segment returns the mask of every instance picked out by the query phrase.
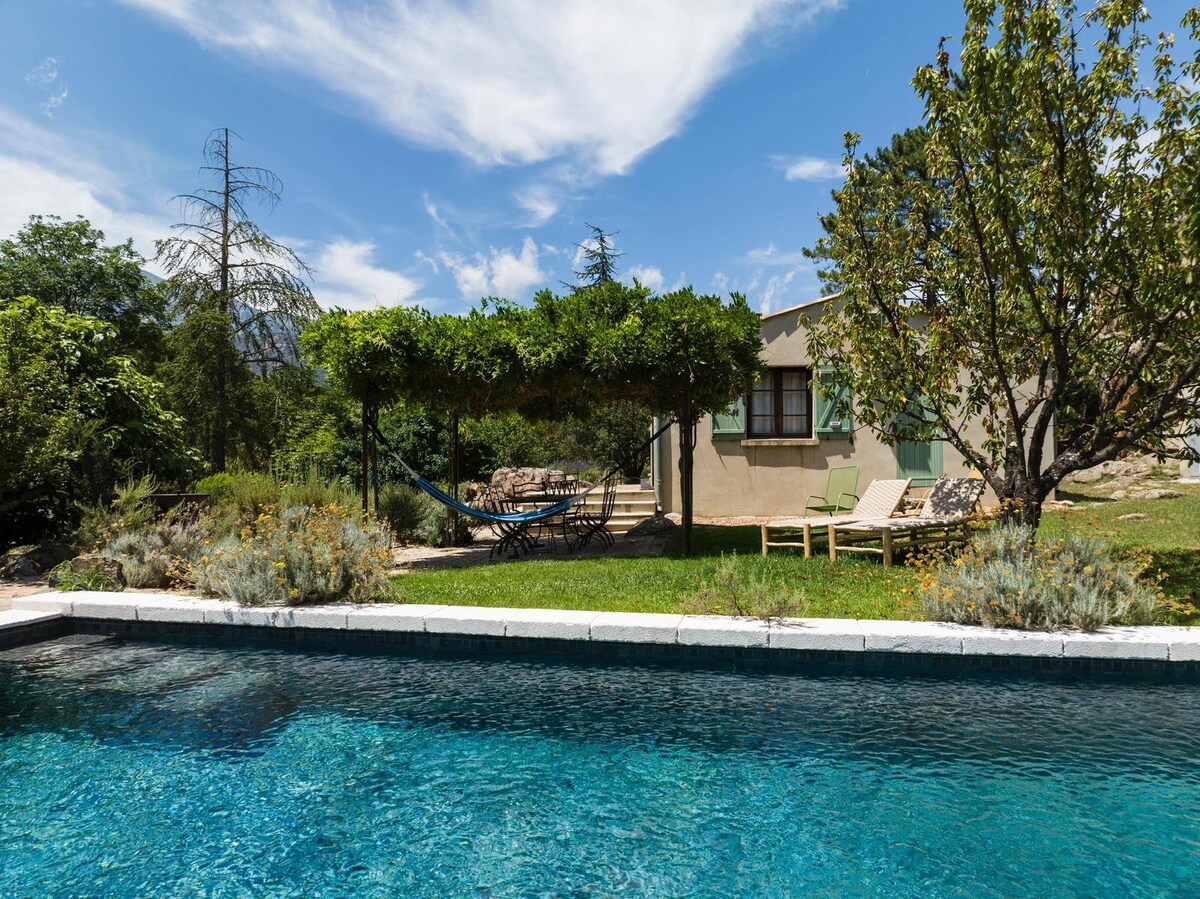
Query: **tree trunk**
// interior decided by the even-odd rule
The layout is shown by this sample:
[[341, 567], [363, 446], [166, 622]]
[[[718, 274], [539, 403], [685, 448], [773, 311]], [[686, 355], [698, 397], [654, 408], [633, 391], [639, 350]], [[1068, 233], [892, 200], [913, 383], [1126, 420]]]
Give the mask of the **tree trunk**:
[[682, 549], [685, 556], [690, 555], [692, 550], [693, 524], [693, 478], [694, 466], [695, 422], [693, 421], [690, 388], [685, 388], [684, 399], [679, 421], [680, 435], [679, 439], [680, 453], [680, 491], [683, 545]]
[[361, 406], [361, 499], [363, 516], [369, 513], [369, 458], [368, 402], [364, 400]]
[[[459, 419], [458, 415], [452, 415], [450, 420], [449, 481], [450, 494], [455, 500], [459, 500], [459, 458], [460, 452]], [[450, 545], [457, 545], [460, 525], [458, 512], [451, 509], [450, 518]]]
[[[378, 442], [373, 429], [370, 437], [371, 477], [374, 513], [379, 517], [379, 500], [380, 488], [378, 462]], [[372, 411], [372, 423], [378, 428], [378, 408], [374, 407]]]
[[1003, 520], [1028, 526], [1036, 531], [1040, 523], [1042, 512], [1042, 504], [1051, 491], [1039, 482], [1020, 472], [1006, 477], [1004, 494], [998, 494], [1001, 506]]
[[224, 170], [221, 243], [220, 250], [218, 307], [223, 316], [222, 325], [227, 329], [219, 344], [214, 388], [217, 400], [217, 418], [214, 435], [212, 464], [215, 471], [224, 471], [226, 466], [229, 411], [227, 391], [228, 347], [232, 332], [232, 324], [226, 320], [230, 309], [228, 292], [230, 268], [230, 227], [231, 179], [229, 156], [228, 131], [226, 127], [225, 135], [223, 166]]

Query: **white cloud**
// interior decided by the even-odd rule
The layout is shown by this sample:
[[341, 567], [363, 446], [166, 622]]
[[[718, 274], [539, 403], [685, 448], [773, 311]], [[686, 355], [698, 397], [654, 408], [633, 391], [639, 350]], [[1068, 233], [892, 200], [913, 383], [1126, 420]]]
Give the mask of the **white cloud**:
[[452, 230], [447, 220], [441, 214], [438, 205], [430, 198], [428, 194], [423, 193], [422, 198], [425, 211], [438, 226], [448, 231]]
[[[25, 75], [25, 82], [43, 88], [52, 89], [58, 79], [59, 73], [57, 60], [53, 57], [47, 57], [29, 72]], [[62, 106], [68, 95], [68, 90], [65, 86], [58, 90], [54, 90], [40, 106], [46, 116], [52, 118], [55, 110]]]
[[623, 280], [630, 283], [635, 280], [655, 293], [667, 293], [681, 289], [684, 285], [686, 280], [685, 274], [681, 273], [675, 281], [668, 286], [665, 276], [660, 268], [652, 266], [639, 266], [629, 268]]
[[651, 266], [633, 266], [627, 272], [627, 280], [636, 280], [644, 286], [656, 293], [662, 291], [665, 284], [665, 278], [660, 268]]
[[706, 94], [740, 62], [753, 38], [784, 25], [800, 28], [820, 12], [841, 7], [843, 0], [617, 0], [603, 4], [555, 0], [362, 0], [347, 2], [320, 0], [122, 0], [186, 31], [202, 44], [236, 53], [267, 67], [297, 73], [355, 101], [367, 115], [401, 137], [431, 147], [452, 150], [480, 164], [533, 163], [557, 158], [574, 159], [585, 173], [622, 174], [644, 153], [678, 132]]
[[53, 112], [64, 103], [68, 95], [68, 90], [64, 87], [62, 90], [52, 95], [45, 101], [41, 104], [41, 108], [48, 117], [53, 117]]
[[780, 252], [774, 242], [769, 242], [766, 248], [756, 248], [746, 252], [745, 259], [749, 264], [771, 266], [800, 266], [806, 264], [807, 260], [802, 251]]
[[538, 246], [532, 238], [526, 235], [519, 250], [490, 248], [488, 254], [477, 253], [469, 257], [443, 252], [437, 258], [453, 274], [460, 292], [464, 298], [473, 301], [490, 295], [516, 300], [525, 298], [533, 287], [543, 285], [550, 275], [540, 268]]
[[83, 135], [72, 141], [0, 106], [0, 236], [9, 236], [21, 228], [32, 214], [55, 215], [68, 219], [82, 215], [103, 231], [111, 244], [133, 238], [136, 249], [149, 259], [155, 255], [154, 241], [168, 235], [171, 223], [165, 201], [170, 193], [155, 186], [152, 179], [143, 180], [124, 174], [123, 168], [104, 164], [100, 157], [120, 157], [134, 169], [140, 168], [139, 149], [130, 145], [106, 146], [101, 136]]
[[798, 157], [777, 157], [777, 162], [783, 170], [785, 179], [789, 181], [797, 180], [815, 182], [839, 180], [844, 177], [844, 169], [841, 161], [807, 156]]
[[560, 208], [560, 202], [554, 195], [551, 189], [545, 185], [532, 185], [515, 193], [514, 198], [521, 207], [529, 214], [527, 220], [523, 223], [523, 227], [538, 228], [544, 226], [556, 215]]
[[326, 245], [313, 261], [314, 296], [326, 308], [337, 306], [349, 309], [360, 309], [403, 304], [413, 299], [420, 287], [420, 283], [404, 274], [378, 266], [373, 260], [377, 245], [369, 242], [356, 242], [339, 238]]
[[769, 278], [761, 296], [760, 309], [763, 314], [769, 314], [784, 307], [781, 300], [787, 293], [789, 287], [797, 275], [797, 270], [792, 270], [785, 273], [775, 275]]
[[58, 67], [57, 60], [53, 57], [48, 57], [26, 74], [25, 79], [27, 83], [48, 86], [58, 78]]
[[416, 250], [414, 254], [416, 259], [428, 265], [432, 270], [434, 275], [436, 275], [441, 271], [437, 260], [420, 250]]

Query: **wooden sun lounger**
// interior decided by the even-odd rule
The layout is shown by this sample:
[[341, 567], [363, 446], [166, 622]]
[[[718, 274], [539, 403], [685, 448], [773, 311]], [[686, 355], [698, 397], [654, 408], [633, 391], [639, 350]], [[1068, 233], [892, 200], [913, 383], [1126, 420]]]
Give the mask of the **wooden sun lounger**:
[[907, 550], [924, 545], [942, 545], [965, 541], [969, 535], [969, 525], [976, 518], [986, 483], [978, 478], [942, 478], [935, 483], [919, 515], [908, 518], [867, 520], [831, 525], [828, 530], [830, 560], [836, 561], [840, 552], [852, 552], [882, 555], [885, 566], [893, 565], [897, 550]]
[[[802, 547], [805, 558], [812, 558], [813, 536], [825, 533], [832, 525], [852, 523], [856, 521], [887, 518], [895, 514], [900, 507], [912, 479], [897, 480], [876, 480], [871, 483], [857, 502], [852, 512], [840, 515], [809, 516], [766, 523], [761, 526], [762, 542], [762, 555], [767, 557], [770, 547]], [[783, 536], [795, 536], [793, 532], [800, 531], [801, 540], [771, 540], [771, 531], [784, 531]]]

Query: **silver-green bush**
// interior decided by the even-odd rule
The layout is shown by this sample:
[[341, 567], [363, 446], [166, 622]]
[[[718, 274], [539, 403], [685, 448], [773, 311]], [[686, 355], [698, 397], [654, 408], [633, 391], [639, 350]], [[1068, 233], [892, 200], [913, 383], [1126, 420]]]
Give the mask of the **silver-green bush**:
[[418, 531], [433, 501], [415, 489], [399, 483], [389, 482], [381, 487], [377, 513], [379, 518], [386, 522], [391, 529], [397, 541], [407, 543], [416, 541]]
[[1144, 567], [1131, 560], [1114, 561], [1104, 543], [1078, 533], [1035, 541], [1033, 530], [1020, 524], [1000, 523], [979, 531], [961, 554], [922, 565], [920, 589], [927, 613], [934, 619], [994, 627], [1046, 630], [1074, 627], [1088, 632], [1109, 624], [1150, 624], [1156, 620], [1160, 600], [1155, 590], [1139, 580]]
[[265, 512], [241, 532], [240, 538], [217, 539], [205, 547], [191, 575], [198, 590], [250, 605], [277, 604], [303, 604], [369, 598], [388, 589], [391, 559], [387, 529], [373, 523], [361, 523], [345, 509], [333, 505], [319, 508], [305, 507], [287, 508], [278, 513]]
[[128, 531], [119, 534], [107, 543], [101, 551], [102, 555], [120, 561], [128, 587], [163, 588], [188, 581], [187, 573], [199, 557], [206, 534], [200, 526], [178, 521], [162, 521], [150, 532]]

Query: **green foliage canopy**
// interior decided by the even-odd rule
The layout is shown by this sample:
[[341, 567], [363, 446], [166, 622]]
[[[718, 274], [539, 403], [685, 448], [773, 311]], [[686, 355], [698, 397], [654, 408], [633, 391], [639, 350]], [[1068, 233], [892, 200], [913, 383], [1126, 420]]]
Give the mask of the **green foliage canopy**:
[[[1100, 0], [1084, 15], [1068, 0], [969, 0], [958, 70], [945, 49], [913, 81], [925, 104], [925, 166], [883, 169], [857, 157], [858, 136], [847, 135], [847, 177], [814, 255], [826, 262], [826, 279], [844, 287], [842, 297], [809, 333], [812, 349], [836, 367], [836, 381], [854, 393], [857, 418], [891, 440], [945, 438], [979, 469], [1002, 499], [1018, 501], [1034, 521], [1041, 502], [1068, 473], [1112, 459], [1128, 448], [1165, 452], [1199, 415], [1200, 295], [1194, 204], [1200, 179], [1200, 63], [1175, 61], [1173, 36], [1161, 36], [1145, 68], [1147, 14], [1140, 0]], [[1193, 49], [1200, 38], [1200, 10], [1192, 9], [1183, 22]], [[983, 420], [986, 439], [971, 439], [970, 424]], [[1057, 448], [1044, 452], [1056, 431]]]
[[31, 295], [43, 303], [55, 305], [70, 313], [95, 317], [113, 326], [122, 351], [144, 364], [161, 354], [162, 334], [167, 324], [165, 291], [151, 283], [141, 268], [146, 262], [133, 248], [132, 240], [116, 246], [106, 246], [104, 234], [81, 217], [67, 222], [55, 216], [35, 216], [13, 237], [0, 242], [0, 301]]
[[131, 359], [118, 353], [113, 327], [93, 317], [77, 315], [23, 296], [0, 307], [0, 523], [0, 541], [54, 522], [63, 523], [73, 515], [75, 501], [93, 501], [109, 493], [117, 480], [148, 474], [171, 480], [187, 479], [199, 461], [182, 440], [180, 419], [160, 404], [161, 385], [137, 370]]
[[740, 295], [725, 303], [717, 296], [699, 295], [689, 288], [656, 297], [645, 288], [611, 282], [560, 296], [545, 290], [527, 307], [491, 298], [462, 316], [435, 314], [406, 306], [352, 313], [336, 309], [308, 328], [301, 339], [308, 357], [350, 394], [374, 406], [401, 402], [474, 419], [492, 411], [514, 410], [530, 417], [558, 417], [591, 405], [620, 399], [637, 401], [653, 412], [672, 416], [680, 411], [685, 394], [690, 394], [693, 417], [722, 409], [760, 369], [760, 320]]

